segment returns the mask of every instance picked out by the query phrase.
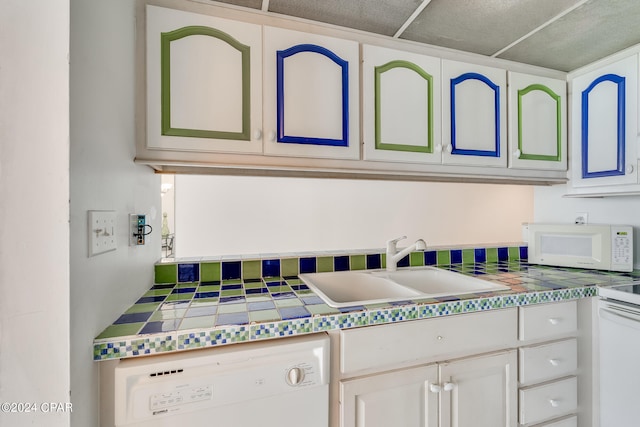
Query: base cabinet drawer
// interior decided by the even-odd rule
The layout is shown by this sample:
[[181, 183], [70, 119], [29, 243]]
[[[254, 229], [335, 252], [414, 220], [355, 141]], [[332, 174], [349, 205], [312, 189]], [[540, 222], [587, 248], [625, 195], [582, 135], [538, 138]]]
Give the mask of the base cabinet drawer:
[[565, 377], [574, 373], [577, 368], [577, 341], [575, 338], [551, 343], [519, 348], [519, 380], [521, 385], [529, 385], [558, 378]]
[[519, 421], [522, 424], [533, 424], [565, 415], [569, 414], [577, 409], [577, 381], [576, 377], [570, 377], [565, 379], [542, 385], [521, 389], [519, 393], [520, 408]]
[[521, 307], [519, 309], [519, 340], [524, 341], [528, 341], [542, 339], [552, 339], [560, 336], [577, 332], [577, 305], [576, 301], [568, 301], [568, 302], [544, 304]]
[[517, 335], [517, 316], [516, 307], [498, 310], [447, 316], [436, 318], [341, 331], [340, 369], [343, 374], [350, 375], [364, 371], [393, 369], [426, 361], [434, 361], [499, 350], [511, 347], [515, 344]]
[[577, 420], [577, 416], [570, 416], [572, 417], [565, 418], [547, 423], [540, 424], [536, 424], [536, 425], [531, 427], [578, 427]]

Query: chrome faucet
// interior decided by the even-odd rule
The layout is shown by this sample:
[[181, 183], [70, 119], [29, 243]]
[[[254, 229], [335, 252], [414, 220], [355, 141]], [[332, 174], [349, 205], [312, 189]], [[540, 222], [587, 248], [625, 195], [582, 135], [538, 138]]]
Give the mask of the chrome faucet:
[[397, 271], [397, 263], [405, 257], [408, 253], [415, 251], [423, 251], [427, 249], [425, 241], [423, 239], [419, 239], [412, 245], [400, 251], [398, 251], [396, 246], [397, 242], [401, 240], [406, 238], [406, 235], [398, 238], [387, 241], [386, 256], [386, 271]]

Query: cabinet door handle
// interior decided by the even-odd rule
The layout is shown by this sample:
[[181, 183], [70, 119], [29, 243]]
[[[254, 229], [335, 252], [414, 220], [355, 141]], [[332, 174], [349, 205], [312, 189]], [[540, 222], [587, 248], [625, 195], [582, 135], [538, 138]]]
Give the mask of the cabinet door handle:
[[558, 366], [560, 364], [560, 360], [558, 359], [549, 359], [549, 363], [553, 366]]
[[518, 149], [516, 149], [514, 153], [514, 155], [516, 158], [520, 158], [521, 154], [521, 151]]
[[452, 152], [453, 148], [451, 144], [449, 144], [446, 146], [446, 150], [450, 155]]
[[438, 144], [436, 145], [435, 146], [435, 152], [439, 152], [438, 153], [442, 151], [442, 144]]
[[276, 140], [276, 132], [274, 131], [272, 131], [268, 133], [268, 138], [270, 142], [275, 142]]
[[626, 173], [629, 174], [633, 173], [634, 169], [634, 166], [630, 164], [628, 165], [627, 165], [626, 169]]
[[549, 318], [549, 323], [553, 324], [551, 325], [555, 325], [559, 324], [561, 319], [557, 318]]
[[441, 387], [440, 385], [436, 384], [430, 384], [430, 391], [433, 393], [440, 393], [442, 388]]
[[443, 387], [444, 391], [452, 391], [455, 387], [455, 383], [447, 382], [446, 382]]
[[256, 129], [254, 132], [254, 139], [259, 140], [262, 138], [262, 130], [260, 129]]
[[557, 408], [560, 404], [560, 400], [558, 399], [549, 399], [549, 402], [552, 407]]

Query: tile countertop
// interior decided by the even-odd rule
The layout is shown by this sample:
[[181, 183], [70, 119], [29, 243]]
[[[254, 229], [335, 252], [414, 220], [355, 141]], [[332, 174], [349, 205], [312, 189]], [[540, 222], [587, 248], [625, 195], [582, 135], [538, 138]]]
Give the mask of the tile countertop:
[[264, 277], [255, 279], [156, 284], [110, 326], [95, 338], [93, 357], [96, 361], [134, 357], [301, 334], [410, 320], [596, 296], [597, 286], [629, 282], [640, 279], [640, 270], [629, 273], [618, 273], [531, 265], [523, 261], [508, 261], [439, 265], [439, 267], [510, 286], [510, 291], [489, 292], [459, 296], [337, 309], [328, 306], [296, 276]]

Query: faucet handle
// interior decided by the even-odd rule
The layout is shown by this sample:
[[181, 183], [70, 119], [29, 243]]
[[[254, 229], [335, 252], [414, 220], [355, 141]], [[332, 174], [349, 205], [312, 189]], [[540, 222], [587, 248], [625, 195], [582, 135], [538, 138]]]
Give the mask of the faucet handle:
[[396, 249], [396, 245], [398, 241], [402, 240], [407, 238], [407, 236], [403, 236], [387, 241], [387, 250], [390, 251], [395, 251]]

